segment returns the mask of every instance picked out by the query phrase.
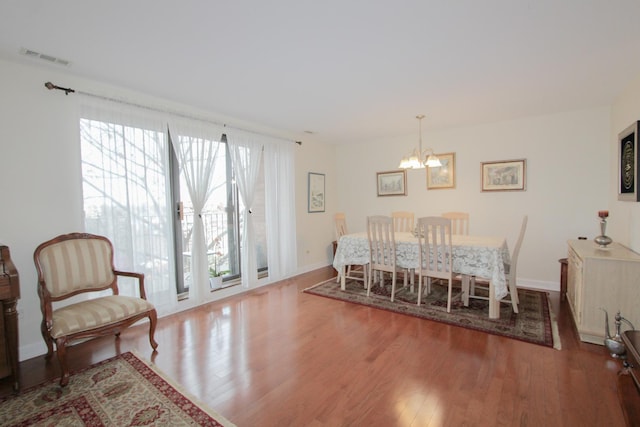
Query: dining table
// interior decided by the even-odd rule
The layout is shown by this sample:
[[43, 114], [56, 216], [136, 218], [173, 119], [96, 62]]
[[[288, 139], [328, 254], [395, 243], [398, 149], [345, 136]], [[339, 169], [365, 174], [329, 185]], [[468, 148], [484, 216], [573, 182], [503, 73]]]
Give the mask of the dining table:
[[[453, 234], [452, 239], [452, 269], [454, 273], [462, 275], [463, 280], [470, 280], [471, 276], [489, 281], [489, 318], [496, 319], [500, 317], [499, 301], [509, 294], [506, 273], [510, 264], [510, 255], [505, 237], [464, 235]], [[346, 289], [344, 269], [349, 265], [367, 265], [370, 260], [368, 237], [366, 231], [344, 235], [339, 239], [334, 257], [333, 266], [340, 273], [342, 290]], [[420, 265], [420, 252], [418, 238], [411, 232], [395, 232], [396, 250], [396, 265], [401, 268], [418, 270]], [[463, 300], [467, 306], [469, 295], [465, 295]]]

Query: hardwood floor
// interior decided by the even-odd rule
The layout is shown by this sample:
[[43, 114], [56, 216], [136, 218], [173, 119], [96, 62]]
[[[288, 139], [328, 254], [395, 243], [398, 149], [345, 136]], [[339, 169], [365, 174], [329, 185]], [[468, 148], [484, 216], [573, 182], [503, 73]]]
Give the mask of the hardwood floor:
[[[239, 426], [470, 426], [474, 425], [537, 426], [625, 426], [616, 386], [620, 363], [610, 358], [603, 347], [578, 342], [566, 303], [560, 304], [558, 293], [552, 293], [553, 309], [557, 314], [562, 343], [561, 351], [491, 335], [302, 293], [303, 289], [334, 275], [334, 271], [327, 267], [239, 296], [160, 319], [156, 335], [159, 345], [157, 354], [152, 355], [144, 324], [124, 331], [119, 340], [107, 337], [69, 347], [68, 356], [73, 371], [125, 351], [136, 350], [186, 389]], [[42, 356], [21, 363], [21, 382], [23, 389], [58, 375], [57, 361], [47, 364]], [[6, 381], [0, 385], [0, 394], [6, 395], [11, 391]]]

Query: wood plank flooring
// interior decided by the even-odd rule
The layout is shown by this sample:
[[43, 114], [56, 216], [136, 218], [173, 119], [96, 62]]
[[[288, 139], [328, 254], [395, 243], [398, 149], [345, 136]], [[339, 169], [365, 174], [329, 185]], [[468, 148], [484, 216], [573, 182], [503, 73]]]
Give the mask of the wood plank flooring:
[[[621, 363], [610, 358], [603, 347], [579, 342], [566, 303], [560, 303], [558, 293], [552, 293], [553, 310], [557, 314], [562, 343], [561, 351], [451, 326], [302, 293], [303, 289], [334, 275], [333, 269], [327, 267], [239, 296], [160, 319], [156, 335], [159, 345], [157, 354], [152, 354], [146, 334], [146, 324], [124, 331], [119, 340], [109, 337], [78, 344], [68, 350], [71, 369], [76, 370], [124, 351], [136, 350], [186, 389], [239, 426], [614, 426], [625, 426], [625, 420], [617, 395], [617, 375]], [[42, 356], [21, 363], [21, 382], [23, 389], [59, 375], [57, 361], [47, 364]], [[5, 380], [0, 385], [0, 396], [11, 392]]]

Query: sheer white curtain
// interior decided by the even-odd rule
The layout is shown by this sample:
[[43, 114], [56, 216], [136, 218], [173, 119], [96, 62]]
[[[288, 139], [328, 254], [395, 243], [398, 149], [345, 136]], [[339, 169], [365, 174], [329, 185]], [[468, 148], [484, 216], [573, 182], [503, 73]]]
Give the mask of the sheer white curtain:
[[[119, 103], [81, 96], [79, 112], [81, 157], [85, 226], [87, 232], [107, 236], [115, 247], [115, 268], [145, 273], [145, 293], [161, 315], [172, 312], [177, 304], [172, 225], [169, 193], [169, 156], [166, 123], [162, 118], [151, 112]], [[132, 295], [136, 293], [134, 282], [125, 282], [121, 294]]]
[[266, 214], [266, 223], [268, 247], [269, 275], [272, 279], [276, 280], [293, 275], [297, 269], [296, 230], [295, 203], [295, 144], [289, 141], [271, 138], [265, 140], [264, 151]]
[[242, 236], [241, 256], [242, 286], [248, 287], [257, 280], [256, 243], [253, 220], [251, 216], [251, 210], [254, 198], [256, 184], [260, 169], [260, 163], [262, 155], [263, 144], [258, 134], [237, 130], [229, 129], [226, 134], [239, 193], [244, 205], [244, 220]]
[[192, 278], [189, 290], [190, 299], [196, 303], [206, 299], [209, 293], [209, 278], [206, 240], [202, 214], [204, 208], [213, 188], [212, 181], [214, 174], [214, 168], [220, 145], [219, 143], [224, 127], [204, 122], [171, 118], [169, 126], [171, 138], [177, 154], [180, 171], [185, 180], [194, 211], [191, 254], [191, 270]]

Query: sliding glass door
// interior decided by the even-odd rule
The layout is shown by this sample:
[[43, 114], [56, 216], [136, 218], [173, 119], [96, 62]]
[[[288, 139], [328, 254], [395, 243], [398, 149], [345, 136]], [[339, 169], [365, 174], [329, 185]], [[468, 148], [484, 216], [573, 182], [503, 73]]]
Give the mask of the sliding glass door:
[[[169, 294], [186, 296], [193, 283], [191, 253], [195, 216], [188, 186], [174, 149], [166, 130], [146, 126], [142, 127], [81, 118], [81, 150], [86, 231], [109, 236], [121, 255], [123, 247], [130, 248], [126, 266], [146, 273], [148, 286], [160, 291], [173, 287]], [[241, 248], [244, 210], [237, 189], [227, 143], [223, 141], [202, 141], [218, 146], [209, 196], [199, 216], [203, 225], [209, 276], [208, 283], [199, 283], [200, 289], [211, 291], [239, 283], [241, 275]], [[261, 172], [259, 190], [256, 195], [255, 207], [251, 211], [257, 231], [258, 270], [264, 275], [268, 271], [265, 217], [264, 173]], [[125, 267], [118, 258], [117, 265]]]

